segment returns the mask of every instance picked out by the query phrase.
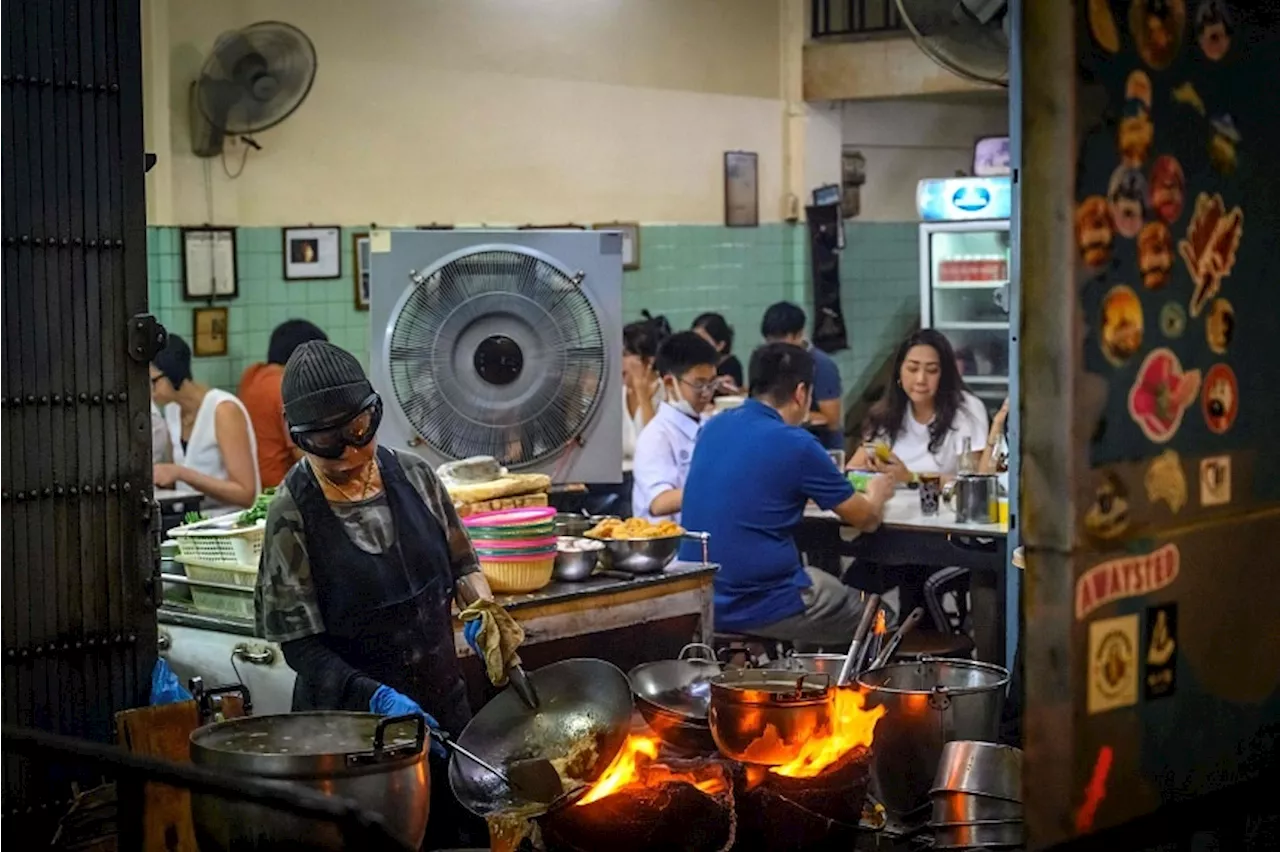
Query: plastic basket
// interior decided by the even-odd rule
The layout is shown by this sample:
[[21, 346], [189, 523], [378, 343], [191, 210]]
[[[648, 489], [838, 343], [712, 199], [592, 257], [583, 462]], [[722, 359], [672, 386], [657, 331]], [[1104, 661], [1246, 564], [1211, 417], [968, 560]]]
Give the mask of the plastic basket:
[[180, 558], [189, 579], [204, 582], [211, 582], [242, 587], [244, 592], [203, 588], [196, 586], [189, 587], [195, 608], [204, 614], [227, 616], [252, 620], [255, 616], [254, 590], [258, 573], [257, 565], [211, 565]]
[[266, 520], [260, 520], [252, 526], [240, 527], [234, 526], [240, 513], [233, 513], [174, 528], [168, 535], [177, 541], [180, 554], [184, 562], [190, 560], [206, 566], [217, 565], [240, 567], [258, 564], [265, 536]]

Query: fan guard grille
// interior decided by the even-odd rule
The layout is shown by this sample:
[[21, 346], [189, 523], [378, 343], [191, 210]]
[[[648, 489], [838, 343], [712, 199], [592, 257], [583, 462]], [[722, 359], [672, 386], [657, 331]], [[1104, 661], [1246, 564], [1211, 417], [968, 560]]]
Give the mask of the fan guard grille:
[[420, 438], [437, 453], [451, 459], [490, 454], [512, 469], [534, 465], [563, 452], [580, 436], [603, 394], [607, 362], [601, 326], [594, 307], [575, 279], [541, 255], [514, 247], [482, 247], [448, 260], [418, 276], [394, 313], [388, 333], [388, 372], [394, 400]]

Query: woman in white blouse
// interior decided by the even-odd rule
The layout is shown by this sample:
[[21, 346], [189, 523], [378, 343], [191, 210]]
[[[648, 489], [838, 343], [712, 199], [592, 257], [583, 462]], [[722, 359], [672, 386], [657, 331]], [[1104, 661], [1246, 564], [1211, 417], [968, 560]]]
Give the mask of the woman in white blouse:
[[170, 334], [165, 348], [157, 354], [150, 367], [153, 402], [163, 410], [172, 441], [173, 463], [153, 464], [153, 481], [158, 488], [173, 488], [179, 481], [206, 496], [202, 508], [216, 510], [250, 506], [260, 491], [260, 482], [256, 460], [256, 443], [247, 413], [239, 399], [226, 391], [210, 388], [192, 378], [190, 348], [180, 336]]
[[[851, 469], [872, 470], [892, 474], [899, 482], [907, 482], [919, 473], [957, 474], [966, 438], [969, 442], [970, 461], [976, 471], [988, 439], [988, 418], [984, 404], [964, 386], [951, 344], [939, 331], [927, 328], [913, 333], [899, 347], [895, 363], [895, 382], [870, 412], [862, 446], [857, 451], [848, 465]], [[891, 450], [888, 461], [868, 450], [866, 442], [887, 444]]]

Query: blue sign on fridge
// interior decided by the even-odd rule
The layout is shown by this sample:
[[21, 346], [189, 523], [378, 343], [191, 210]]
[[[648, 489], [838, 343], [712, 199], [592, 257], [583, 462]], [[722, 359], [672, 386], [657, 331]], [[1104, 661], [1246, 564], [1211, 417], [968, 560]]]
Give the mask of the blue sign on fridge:
[[950, 221], [1004, 219], [1011, 216], [1011, 179], [1007, 176], [984, 178], [925, 179], [919, 182], [917, 192], [917, 208], [924, 221]]

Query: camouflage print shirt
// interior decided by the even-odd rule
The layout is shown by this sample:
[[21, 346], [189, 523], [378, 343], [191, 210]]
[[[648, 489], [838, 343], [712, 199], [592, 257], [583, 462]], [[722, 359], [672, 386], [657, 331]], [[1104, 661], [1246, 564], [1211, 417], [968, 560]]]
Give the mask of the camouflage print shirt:
[[[271, 641], [285, 642], [325, 632], [325, 627], [312, 578], [305, 531], [300, 510], [293, 496], [282, 482], [269, 507], [255, 593], [256, 629], [258, 636]], [[476, 554], [445, 489], [427, 463], [415, 454], [396, 452], [396, 457], [409, 481], [447, 533], [452, 569], [455, 580], [479, 570]], [[395, 543], [395, 532], [390, 506], [384, 491], [368, 500], [346, 503], [329, 503], [354, 545], [369, 553], [382, 553]]]

